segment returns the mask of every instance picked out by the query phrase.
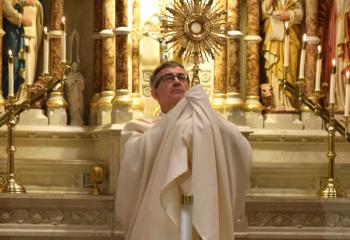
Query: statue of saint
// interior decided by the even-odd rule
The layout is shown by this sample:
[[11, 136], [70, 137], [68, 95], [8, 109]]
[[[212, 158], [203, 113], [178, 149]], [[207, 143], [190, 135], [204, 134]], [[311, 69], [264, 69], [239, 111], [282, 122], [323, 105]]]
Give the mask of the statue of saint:
[[67, 75], [66, 86], [66, 92], [69, 106], [70, 120], [71, 118], [70, 124], [79, 126], [84, 125], [83, 117], [84, 111], [84, 96], [83, 92], [85, 87], [85, 80], [83, 76], [78, 70], [78, 64], [77, 62], [73, 62], [71, 68], [71, 72]]
[[319, 32], [321, 40], [323, 56], [322, 67], [322, 84], [325, 89], [325, 93], [329, 93], [329, 87], [332, 64], [332, 60], [336, 58], [336, 67], [337, 72], [335, 88], [335, 102], [337, 109], [341, 111], [344, 110], [345, 98], [345, 84], [344, 77], [346, 70], [350, 70], [350, 41], [349, 43], [350, 35], [350, 0], [339, 0], [335, 1], [331, 0], [319, 1], [318, 10], [318, 18]]
[[3, 3], [3, 27], [5, 34], [3, 40], [2, 63], [3, 63], [2, 86], [3, 97], [7, 97], [8, 93], [8, 58], [9, 50], [11, 50], [13, 55], [14, 67], [14, 93], [16, 94], [21, 84], [24, 80], [23, 71], [20, 70], [24, 68], [24, 59], [20, 58], [19, 53], [23, 49], [24, 43], [23, 34], [24, 36], [24, 26], [32, 26], [32, 19], [23, 16], [23, 7], [29, 5], [34, 5], [35, 1], [33, 0], [4, 0]]
[[288, 22], [289, 36], [289, 69], [287, 77], [287, 81], [294, 84], [297, 77], [298, 59], [298, 55], [300, 47], [299, 34], [299, 29], [298, 24], [302, 23], [303, 15], [303, 9], [301, 3], [297, 0], [263, 0], [261, 5], [262, 13], [262, 17], [264, 21], [263, 29], [265, 36], [263, 43], [262, 51], [264, 58], [264, 66], [267, 82], [267, 83], [272, 85], [273, 105], [271, 111], [276, 112], [282, 112], [295, 111], [292, 102], [293, 102], [291, 96], [287, 96], [279, 85], [279, 80], [284, 79], [284, 51], [284, 38], [286, 33], [285, 28], [285, 22]]

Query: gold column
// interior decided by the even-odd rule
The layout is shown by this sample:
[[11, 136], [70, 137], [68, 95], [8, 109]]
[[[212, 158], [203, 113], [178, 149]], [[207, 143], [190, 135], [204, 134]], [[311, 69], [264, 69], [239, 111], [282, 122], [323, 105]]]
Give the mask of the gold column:
[[[112, 123], [122, 123], [131, 120], [132, 116], [129, 115], [129, 108], [131, 104], [131, 99], [129, 94], [128, 85], [128, 34], [120, 34], [119, 35], [117, 31], [116, 42], [116, 92], [115, 97], [112, 102], [113, 107], [112, 118]], [[128, 0], [116, 0], [116, 28], [121, 27], [128, 27]]]
[[[61, 39], [57, 37], [50, 39], [50, 72], [53, 79], [57, 79], [63, 76], [62, 72], [63, 68], [61, 61]], [[62, 31], [61, 26], [63, 14], [64, 6], [64, 0], [51, 0], [51, 12], [50, 31]], [[65, 111], [67, 104], [63, 96], [63, 87], [59, 87], [61, 88], [56, 89], [51, 93], [47, 102], [47, 107], [49, 111], [54, 111], [59, 109]], [[66, 122], [66, 120], [58, 120], [61, 117], [55, 118], [53, 112], [48, 115], [53, 117], [49, 118], [49, 124], [55, 124], [59, 122], [60, 124], [64, 121]]]
[[94, 0], [94, 34], [95, 38], [94, 39], [94, 43], [93, 76], [93, 95], [92, 99], [90, 103], [90, 125], [94, 125], [97, 124], [97, 118], [98, 102], [100, 98], [102, 89], [102, 40], [100, 36], [99, 38], [99, 33], [102, 29], [102, 19], [103, 17], [101, 0]]
[[[4, 99], [2, 95], [2, 61], [0, 61], [0, 93], [0, 113], [4, 108]], [[2, 31], [3, 21], [3, 9], [2, 11], [3, 5], [3, 0], [0, 0], [0, 23], [1, 29]], [[2, 46], [2, 42], [3, 42], [2, 38], [4, 34], [5, 33], [1, 33], [0, 40], [0, 46]], [[2, 47], [0, 47], [0, 53], [2, 57]]]
[[[315, 84], [316, 66], [317, 56], [317, 43], [315, 42], [309, 42], [306, 46], [306, 60], [305, 64], [307, 67], [305, 68], [306, 84], [305, 94], [310, 97], [312, 94], [314, 90]], [[317, 35], [317, 24], [318, 26], [317, 17], [317, 7], [318, 9], [317, 2], [319, 0], [307, 0], [309, 1], [305, 1], [306, 25], [306, 32], [307, 36], [311, 36], [316, 37]]]
[[263, 108], [259, 100], [259, 53], [260, 55], [259, 46], [259, 42], [261, 41], [261, 37], [259, 35], [259, 30], [260, 0], [247, 0], [247, 12], [248, 16], [247, 23], [247, 38], [246, 36], [247, 44], [247, 75], [246, 94], [247, 92], [246, 100], [244, 108], [247, 111], [261, 111]]
[[[240, 48], [240, 39], [227, 39], [227, 81], [226, 106], [227, 109], [237, 109], [242, 108], [244, 104], [240, 96], [240, 76], [239, 72], [240, 66], [239, 62]], [[239, 0], [229, 0], [227, 3], [228, 17], [227, 21], [228, 23], [228, 30], [231, 31], [240, 29]]]
[[[103, 38], [102, 43], [102, 90], [101, 97], [98, 104], [99, 108], [101, 111], [98, 121], [98, 124], [105, 124], [110, 123], [110, 113], [112, 105], [112, 100], [115, 94], [114, 93], [116, 83], [115, 82], [116, 78], [115, 71], [115, 55], [116, 49], [114, 36], [113, 36]], [[115, 0], [103, 0], [102, 11], [103, 18], [102, 23], [103, 29], [107, 29], [112, 30], [115, 28]]]
[[[212, 103], [211, 103], [213, 108], [218, 110], [221, 112], [223, 112], [225, 108], [225, 102], [227, 87], [227, 45], [224, 45], [218, 53], [219, 54], [215, 54], [214, 65], [214, 92], [212, 98]], [[223, 9], [227, 9], [227, 4], [226, 0], [218, 0], [218, 3], [221, 5]]]
[[[140, 88], [140, 52], [139, 54], [140, 48], [140, 41], [137, 36], [133, 36], [132, 41], [132, 90], [131, 99], [132, 101], [131, 106], [132, 110], [136, 113], [139, 113], [140, 115], [143, 110], [143, 103], [141, 99]], [[141, 31], [140, 30], [140, 0], [133, 0], [132, 3], [133, 14], [132, 19], [132, 26], [133, 28], [137, 28], [137, 32]], [[143, 116], [134, 116], [134, 118], [138, 118]]]

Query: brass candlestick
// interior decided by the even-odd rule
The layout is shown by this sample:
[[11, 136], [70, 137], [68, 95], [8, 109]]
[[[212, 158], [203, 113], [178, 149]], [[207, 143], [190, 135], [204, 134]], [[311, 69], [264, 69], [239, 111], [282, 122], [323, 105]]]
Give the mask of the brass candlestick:
[[344, 120], [341, 120], [344, 122], [345, 128], [345, 137], [346, 139], [349, 135], [349, 129], [350, 117], [348, 116], [344, 116]]
[[321, 183], [321, 188], [319, 192], [319, 195], [324, 198], [330, 198], [345, 197], [344, 192], [340, 191], [339, 189], [339, 185], [335, 182], [334, 175], [334, 163], [336, 155], [335, 150], [335, 135], [334, 116], [335, 106], [332, 102], [328, 108], [329, 114], [329, 120], [327, 128], [328, 134], [328, 151], [327, 156], [329, 160], [328, 169], [328, 178], [324, 178], [322, 182]]
[[93, 187], [91, 191], [91, 194], [96, 195], [100, 195], [102, 194], [101, 187], [100, 185], [103, 183], [104, 175], [104, 170], [102, 164], [99, 164], [97, 163], [93, 166], [92, 166], [90, 174], [91, 180], [92, 184], [93, 182]]
[[8, 144], [6, 150], [8, 154], [8, 159], [7, 174], [6, 179], [2, 187], [1, 188], [1, 192], [8, 193], [24, 193], [26, 192], [25, 188], [17, 183], [15, 179], [14, 168], [14, 154], [16, 150], [14, 144], [14, 134], [15, 126], [18, 122], [18, 120], [19, 116], [14, 112], [15, 102], [15, 97], [8, 97], [7, 111], [9, 116], [7, 120], [8, 134]]
[[70, 68], [70, 66], [65, 62], [61, 62], [61, 79], [60, 83], [56, 85], [53, 89], [46, 103], [48, 109], [51, 110], [63, 108], [67, 107], [68, 104], [64, 98], [64, 94], [63, 91], [64, 85], [66, 82], [67, 76], [67, 72]]
[[39, 77], [42, 79], [44, 86], [45, 90], [45, 94], [44, 96], [45, 102], [48, 98], [47, 93], [47, 88], [50, 84], [52, 79], [51, 75], [47, 73], [41, 73], [43, 74]]

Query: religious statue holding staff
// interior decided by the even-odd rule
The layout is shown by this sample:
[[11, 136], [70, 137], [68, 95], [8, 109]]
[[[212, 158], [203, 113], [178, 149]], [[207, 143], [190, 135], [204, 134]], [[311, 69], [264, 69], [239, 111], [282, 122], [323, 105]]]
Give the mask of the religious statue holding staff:
[[24, 68], [24, 60], [20, 58], [19, 54], [24, 45], [24, 41], [23, 37], [24, 33], [24, 26], [32, 26], [32, 19], [23, 16], [23, 7], [29, 5], [33, 6], [35, 4], [35, 0], [3, 0], [3, 13], [4, 17], [3, 22], [3, 28], [5, 32], [3, 44], [2, 59], [3, 64], [2, 87], [3, 96], [7, 97], [9, 88], [8, 83], [8, 54], [10, 49], [13, 55], [14, 67], [14, 92], [15, 94], [24, 80], [24, 76], [22, 75], [20, 70]]
[[350, 70], [350, 0], [339, 0], [335, 1], [331, 0], [319, 1], [318, 10], [318, 17], [319, 35], [320, 35], [323, 52], [322, 73], [322, 84], [325, 89], [325, 92], [329, 93], [328, 89], [330, 84], [330, 80], [332, 64], [332, 60], [335, 59], [337, 69], [335, 87], [335, 103], [337, 110], [342, 111], [344, 110], [345, 98], [345, 76], [346, 70]]
[[83, 117], [84, 111], [84, 96], [85, 80], [83, 76], [78, 70], [78, 65], [77, 61], [72, 63], [71, 71], [67, 76], [66, 85], [66, 89], [67, 97], [69, 105], [70, 120], [70, 124], [80, 126], [84, 125]]
[[[279, 81], [284, 78], [284, 68], [286, 57], [288, 69], [287, 81], [294, 84], [297, 78], [298, 56], [300, 47], [299, 34], [299, 29], [298, 24], [302, 23], [303, 15], [303, 9], [301, 3], [297, 0], [264, 0], [261, 5], [262, 13], [262, 17], [264, 22], [263, 29], [265, 36], [263, 43], [262, 50], [264, 58], [264, 66], [267, 82], [267, 83], [271, 84], [273, 93], [273, 101], [272, 111], [278, 112], [295, 111], [292, 98], [283, 92], [283, 88], [279, 86]], [[284, 51], [285, 44], [284, 40], [286, 36], [286, 25], [288, 26], [289, 40], [289, 52]]]
[[235, 125], [227, 121], [218, 113], [212, 109], [207, 95], [200, 84], [190, 88], [188, 75], [183, 66], [177, 62], [169, 61], [161, 64], [154, 70], [150, 81], [152, 97], [158, 101], [162, 112], [161, 116], [155, 119], [134, 120], [127, 123], [122, 131], [121, 142], [121, 156], [117, 191], [116, 196], [116, 206], [125, 234], [125, 240], [180, 240], [180, 222], [181, 194], [189, 194], [193, 195], [193, 221], [189, 222], [189, 228], [193, 230], [193, 239], [222, 240], [233, 239], [234, 223], [244, 211], [245, 190], [248, 185], [251, 160], [251, 149], [248, 142]]

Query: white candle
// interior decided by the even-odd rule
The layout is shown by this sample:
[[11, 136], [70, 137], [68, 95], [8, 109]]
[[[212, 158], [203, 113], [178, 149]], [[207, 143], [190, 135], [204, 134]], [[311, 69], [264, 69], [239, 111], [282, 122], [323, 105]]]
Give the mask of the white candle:
[[33, 84], [32, 83], [31, 75], [30, 60], [30, 56], [29, 58], [30, 51], [29, 40], [27, 38], [23, 41], [25, 41], [24, 46], [25, 44], [25, 73], [26, 83], [29, 85]]
[[316, 72], [315, 87], [315, 91], [320, 91], [321, 79], [321, 74], [322, 60], [322, 56], [321, 47], [322, 46], [318, 45], [318, 54], [316, 66]]
[[48, 74], [49, 72], [49, 39], [47, 27], [44, 27], [44, 54], [43, 69], [43, 73]]
[[350, 104], [350, 83], [349, 81], [350, 77], [350, 73], [348, 70], [346, 73], [346, 85], [345, 98], [344, 115], [345, 116], [349, 116]]
[[299, 74], [299, 79], [304, 79], [305, 77], [304, 73], [305, 71], [305, 65], [306, 49], [306, 34], [304, 34], [303, 37], [302, 48], [300, 57]]
[[14, 70], [13, 59], [12, 52], [10, 49], [8, 53], [9, 54], [8, 59], [8, 97], [14, 97]]
[[288, 67], [289, 65], [289, 29], [288, 22], [285, 22], [285, 28], [284, 45], [284, 61], [283, 66]]
[[193, 200], [192, 195], [182, 195], [182, 200], [181, 198], [182, 203], [180, 213], [180, 239], [183, 240], [192, 240], [192, 202]]
[[62, 17], [61, 28], [61, 62], [66, 62], [66, 28], [65, 17]]
[[332, 71], [330, 81], [330, 85], [329, 98], [329, 102], [330, 104], [334, 104], [335, 102], [335, 85], [336, 69], [336, 61], [334, 58], [332, 61]]

